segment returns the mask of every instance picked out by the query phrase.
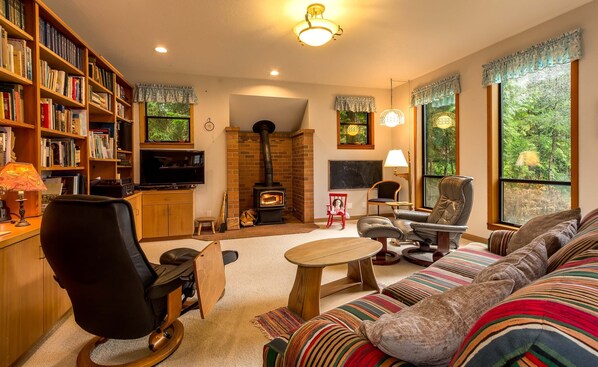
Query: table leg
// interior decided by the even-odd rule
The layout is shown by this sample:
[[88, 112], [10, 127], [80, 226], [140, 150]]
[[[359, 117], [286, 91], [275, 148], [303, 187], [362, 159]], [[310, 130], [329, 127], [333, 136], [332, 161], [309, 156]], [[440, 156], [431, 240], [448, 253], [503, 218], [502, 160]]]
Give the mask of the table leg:
[[380, 292], [374, 272], [371, 258], [367, 258], [361, 260], [349, 262], [348, 267], [347, 277], [353, 281], [362, 283], [363, 290], [368, 289], [375, 290], [376, 292]]
[[288, 305], [288, 309], [300, 316], [306, 321], [320, 314], [320, 294], [322, 274], [323, 268], [319, 267], [308, 267], [298, 266], [294, 284], [289, 296]]

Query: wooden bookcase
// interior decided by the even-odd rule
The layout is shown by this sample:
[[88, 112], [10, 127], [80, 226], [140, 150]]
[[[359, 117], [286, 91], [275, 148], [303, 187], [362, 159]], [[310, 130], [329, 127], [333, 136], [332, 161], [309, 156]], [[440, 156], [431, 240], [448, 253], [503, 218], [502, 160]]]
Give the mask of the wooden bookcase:
[[[132, 178], [134, 170], [132, 146], [133, 133], [132, 98], [133, 90], [122, 74], [82, 39], [41, 0], [21, 0], [24, 23], [24, 29], [18, 25], [23, 22], [0, 15], [0, 25], [12, 42], [30, 48], [31, 59], [27, 76], [27, 62], [25, 57], [25, 71], [22, 76], [16, 65], [11, 71], [0, 63], [0, 83], [12, 83], [20, 92], [21, 114], [16, 118], [0, 118], [0, 131], [9, 129], [14, 138], [13, 150], [17, 162], [31, 162], [43, 177], [54, 176], [78, 177], [80, 193], [89, 193], [89, 181], [99, 176], [103, 179]], [[26, 216], [41, 215], [41, 193], [29, 192], [26, 196]], [[17, 212], [16, 195], [7, 192], [5, 199], [12, 212]], [[100, 94], [107, 101], [102, 105], [95, 103], [97, 96], [92, 98], [90, 91]], [[97, 138], [106, 144], [102, 154], [97, 154]], [[52, 149], [64, 152], [62, 161], [57, 154], [50, 155]], [[63, 79], [69, 88], [60, 88], [59, 81]], [[52, 114], [52, 107], [59, 112]], [[54, 122], [47, 118], [54, 115]], [[66, 116], [62, 120], [56, 116]]]

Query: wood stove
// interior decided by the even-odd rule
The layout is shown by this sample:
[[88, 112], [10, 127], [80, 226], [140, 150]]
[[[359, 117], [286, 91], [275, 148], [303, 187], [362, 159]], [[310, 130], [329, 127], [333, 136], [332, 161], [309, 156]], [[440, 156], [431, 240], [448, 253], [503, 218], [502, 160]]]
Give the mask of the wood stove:
[[253, 126], [253, 131], [260, 134], [260, 138], [263, 154], [265, 177], [265, 182], [255, 184], [253, 189], [254, 207], [258, 213], [258, 219], [256, 224], [273, 224], [284, 223], [283, 216], [283, 211], [286, 206], [286, 189], [277, 182], [273, 182], [273, 172], [270, 148], [269, 139], [269, 134], [274, 133], [275, 127], [273, 122], [266, 120], [257, 121]]

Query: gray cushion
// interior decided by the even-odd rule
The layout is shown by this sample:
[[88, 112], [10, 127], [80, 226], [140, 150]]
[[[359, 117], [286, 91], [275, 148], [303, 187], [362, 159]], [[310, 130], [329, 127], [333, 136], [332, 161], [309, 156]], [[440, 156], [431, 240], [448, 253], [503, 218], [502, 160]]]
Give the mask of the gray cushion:
[[549, 258], [572, 239], [577, 232], [578, 221], [576, 219], [572, 219], [558, 224], [547, 232], [540, 235], [535, 239], [543, 238], [545, 242], [547, 253], [548, 258]]
[[536, 217], [531, 219], [522, 226], [512, 237], [507, 247], [507, 254], [508, 254], [530, 243], [536, 237], [548, 231], [559, 223], [573, 219], [580, 220], [581, 216], [581, 210], [578, 208]]
[[356, 332], [368, 338], [372, 344], [387, 354], [416, 365], [439, 366], [446, 366], [473, 325], [484, 313], [509, 295], [513, 287], [513, 280], [502, 280], [461, 286], [427, 298], [394, 314], [385, 314], [375, 321], [364, 321]]

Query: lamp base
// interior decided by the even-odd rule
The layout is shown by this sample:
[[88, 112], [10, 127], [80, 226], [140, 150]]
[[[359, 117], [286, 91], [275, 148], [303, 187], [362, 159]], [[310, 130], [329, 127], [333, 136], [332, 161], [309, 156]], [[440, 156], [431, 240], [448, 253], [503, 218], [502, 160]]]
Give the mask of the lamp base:
[[25, 219], [25, 214], [24, 201], [28, 199], [23, 198], [21, 192], [19, 192], [19, 198], [15, 201], [19, 202], [19, 212], [20, 218], [19, 222], [15, 224], [15, 227], [19, 227], [28, 226], [31, 224]]

